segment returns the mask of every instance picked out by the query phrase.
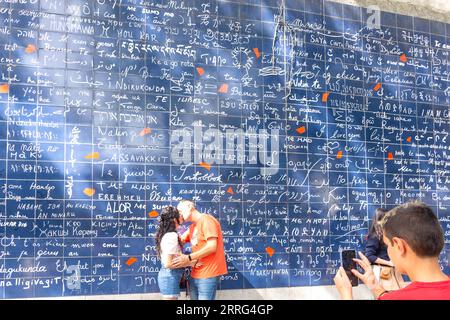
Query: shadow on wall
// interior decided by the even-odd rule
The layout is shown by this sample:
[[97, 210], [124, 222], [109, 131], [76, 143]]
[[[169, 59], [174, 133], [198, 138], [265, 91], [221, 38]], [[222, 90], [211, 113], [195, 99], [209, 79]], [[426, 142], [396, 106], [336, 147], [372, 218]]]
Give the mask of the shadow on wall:
[[[446, 0], [334, 0], [331, 2], [337, 2], [346, 4], [355, 5], [366, 8], [372, 5], [378, 5], [382, 11], [388, 11], [406, 15], [410, 15], [426, 19], [437, 20], [443, 22], [450, 23], [450, 1]], [[325, 5], [329, 1], [325, 0]]]

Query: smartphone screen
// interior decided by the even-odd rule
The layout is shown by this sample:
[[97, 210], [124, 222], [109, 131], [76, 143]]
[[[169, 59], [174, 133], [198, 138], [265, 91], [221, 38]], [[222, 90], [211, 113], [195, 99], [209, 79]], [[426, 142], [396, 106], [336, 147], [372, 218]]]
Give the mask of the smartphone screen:
[[344, 250], [341, 252], [341, 256], [342, 266], [344, 269], [351, 282], [352, 286], [358, 286], [358, 279], [351, 271], [351, 269], [356, 269], [356, 262], [352, 259], [357, 257], [356, 256], [356, 251], [354, 250]]

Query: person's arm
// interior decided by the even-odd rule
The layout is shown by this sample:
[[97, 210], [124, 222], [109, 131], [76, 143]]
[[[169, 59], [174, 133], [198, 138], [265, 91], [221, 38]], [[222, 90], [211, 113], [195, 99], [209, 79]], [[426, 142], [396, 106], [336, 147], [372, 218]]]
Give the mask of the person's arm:
[[361, 267], [364, 271], [363, 275], [358, 271], [354, 269], [350, 271], [361, 280], [372, 292], [375, 298], [379, 299], [381, 295], [385, 294], [387, 292], [385, 289], [377, 280], [372, 269], [370, 262], [367, 257], [365, 257], [361, 252], [358, 253], [361, 259], [354, 259]]
[[199, 260], [192, 260], [188, 266], [191, 267], [198, 267], [202, 265], [202, 262]]
[[351, 300], [353, 299], [352, 290], [352, 285], [343, 267], [340, 267], [337, 271], [336, 275], [334, 278], [334, 282], [342, 300]]
[[[217, 238], [209, 238], [206, 243], [205, 246], [196, 252], [189, 255], [181, 255], [177, 256], [174, 260], [174, 266], [177, 268], [184, 267], [190, 265], [192, 265], [193, 260], [198, 260], [211, 254], [217, 251]], [[190, 255], [191, 259], [188, 259]]]
[[[352, 268], [351, 272], [358, 277], [372, 292], [375, 298], [378, 299], [385, 294], [389, 292], [377, 281], [370, 264], [369, 260], [360, 252], [359, 253], [360, 259], [354, 259], [361, 267], [365, 271], [363, 275], [356, 270]], [[342, 300], [353, 300], [352, 291], [352, 286], [350, 281], [344, 269], [340, 267], [334, 279], [335, 284], [340, 294]]]
[[167, 257], [167, 261], [166, 259], [165, 264], [166, 268], [173, 269], [175, 269], [176, 268], [173, 263], [173, 261], [176, 256], [175, 254], [169, 254]]
[[379, 300], [384, 294], [388, 293], [388, 291], [384, 289], [381, 285], [378, 285], [378, 286], [371, 290], [375, 298], [375, 299]]
[[[166, 263], [166, 268], [173, 269], [179, 268], [178, 266], [174, 264], [174, 262], [175, 258], [179, 256], [179, 254], [171, 254], [170, 256], [169, 254]], [[198, 260], [193, 260], [186, 266], [190, 266], [192, 267], [201, 265]]]
[[196, 252], [190, 254], [192, 260], [197, 260], [207, 256], [211, 254], [216, 252], [217, 248], [217, 238], [208, 238], [205, 246]]
[[392, 261], [389, 261], [381, 258], [377, 258], [374, 262], [374, 263], [382, 265], [391, 266], [389, 267], [394, 267], [394, 265]]
[[377, 254], [379, 250], [380, 244], [380, 242], [378, 238], [369, 236], [366, 243], [365, 254], [365, 255], [371, 264], [376, 263], [378, 263], [376, 261], [378, 258]]
[[199, 236], [206, 240], [206, 244], [202, 248], [195, 252], [188, 255], [181, 255], [175, 259], [175, 265], [182, 267], [190, 264], [191, 260], [197, 260], [210, 255], [216, 252], [217, 248], [220, 229], [217, 221], [213, 218], [205, 217], [201, 225], [197, 225], [199, 232]]

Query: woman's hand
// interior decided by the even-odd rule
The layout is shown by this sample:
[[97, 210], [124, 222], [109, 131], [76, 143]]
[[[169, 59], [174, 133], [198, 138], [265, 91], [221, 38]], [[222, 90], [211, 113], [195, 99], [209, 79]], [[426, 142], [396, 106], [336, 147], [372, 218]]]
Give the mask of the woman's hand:
[[381, 265], [392, 267], [394, 267], [394, 265], [392, 261], [383, 259], [381, 258], [377, 258], [375, 262], [376, 263], [380, 264]]
[[338, 290], [342, 300], [351, 300], [353, 299], [352, 294], [352, 286], [350, 280], [347, 275], [343, 267], [340, 267], [337, 272], [335, 277], [334, 278], [334, 282]]

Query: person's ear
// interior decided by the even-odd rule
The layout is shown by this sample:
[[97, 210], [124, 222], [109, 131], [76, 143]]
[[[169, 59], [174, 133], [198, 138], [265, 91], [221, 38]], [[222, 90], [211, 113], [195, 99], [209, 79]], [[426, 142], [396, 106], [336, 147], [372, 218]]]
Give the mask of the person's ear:
[[400, 255], [404, 255], [407, 251], [407, 246], [406, 242], [402, 239], [397, 237], [393, 237], [392, 242], [393, 247], [395, 248]]

